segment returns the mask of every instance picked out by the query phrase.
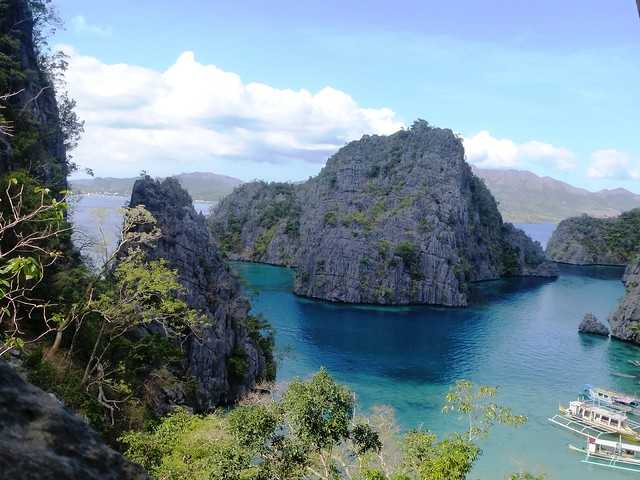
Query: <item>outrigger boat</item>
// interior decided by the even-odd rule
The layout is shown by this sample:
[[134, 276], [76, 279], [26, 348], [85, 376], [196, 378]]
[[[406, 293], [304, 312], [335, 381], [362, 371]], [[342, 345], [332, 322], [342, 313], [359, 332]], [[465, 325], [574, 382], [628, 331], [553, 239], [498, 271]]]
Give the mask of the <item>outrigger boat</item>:
[[640, 399], [633, 396], [601, 388], [594, 387], [590, 385], [586, 385], [583, 392], [583, 396], [597, 405], [602, 405], [631, 414], [640, 415]]
[[618, 440], [603, 438], [600, 435], [596, 437], [589, 437], [586, 448], [580, 448], [572, 445], [568, 445], [571, 450], [585, 454], [585, 458], [583, 462], [595, 465], [629, 471], [640, 472], [640, 444], [623, 442], [621, 436]]
[[633, 439], [640, 439], [640, 423], [634, 422], [629, 419], [626, 414], [601, 406], [596, 406], [588, 402], [576, 400], [570, 402], [568, 407], [560, 406], [561, 417], [564, 417], [565, 421], [556, 418], [560, 416], [553, 417], [550, 421], [580, 434], [587, 436], [594, 436], [593, 432], [601, 433], [605, 432], [614, 433], [629, 437]]

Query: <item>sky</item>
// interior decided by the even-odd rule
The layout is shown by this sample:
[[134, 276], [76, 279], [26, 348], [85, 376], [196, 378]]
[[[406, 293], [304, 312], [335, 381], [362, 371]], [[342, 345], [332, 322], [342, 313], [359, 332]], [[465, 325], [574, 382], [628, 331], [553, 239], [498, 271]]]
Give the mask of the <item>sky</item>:
[[51, 42], [69, 54], [68, 87], [87, 130], [73, 157], [80, 166], [92, 168], [97, 176], [136, 176], [142, 169], [159, 176], [191, 171], [209, 171], [249, 180], [301, 180], [318, 173], [328, 157], [343, 145], [366, 134], [390, 134], [422, 117], [433, 125], [452, 129], [463, 137], [468, 161], [481, 167], [526, 169], [591, 189], [625, 187], [640, 194], [640, 21], [634, 0], [551, 0], [365, 1], [180, 1], [150, 0], [97, 2], [57, 0], [56, 4], [66, 26]]

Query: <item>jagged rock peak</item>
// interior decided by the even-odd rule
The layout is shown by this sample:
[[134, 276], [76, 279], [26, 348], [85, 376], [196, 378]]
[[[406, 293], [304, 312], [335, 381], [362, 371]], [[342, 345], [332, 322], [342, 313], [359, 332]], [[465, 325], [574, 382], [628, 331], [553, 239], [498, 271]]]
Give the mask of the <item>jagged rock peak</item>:
[[105, 480], [141, 480], [149, 478], [141, 467], [131, 463], [105, 444], [97, 433], [92, 430], [84, 420], [68, 411], [55, 397], [26, 382], [4, 361], [0, 361], [0, 454], [0, 477], [14, 480], [29, 479], [55, 480], [62, 479]]
[[[199, 338], [193, 337], [189, 340], [186, 358], [186, 372], [195, 378], [197, 383], [196, 395], [197, 399], [196, 410], [207, 410], [218, 405], [232, 402], [254, 387], [257, 381], [265, 376], [267, 367], [264, 353], [258, 344], [257, 333], [249, 330], [246, 323], [250, 306], [248, 301], [241, 294], [239, 284], [211, 242], [204, 215], [196, 213], [189, 195], [174, 178], [167, 178], [162, 182], [146, 177], [137, 180], [133, 188], [130, 206], [143, 205], [156, 219], [162, 234], [161, 238], [147, 254], [152, 258], [163, 258], [178, 271], [179, 279], [186, 289], [185, 299], [190, 306], [206, 314], [212, 326], [206, 328]], [[234, 361], [244, 366], [244, 371], [231, 370], [229, 364]], [[151, 385], [150, 390], [159, 390]], [[183, 397], [179, 394], [171, 396]]]
[[492, 195], [466, 164], [462, 142], [451, 130], [433, 127], [421, 119], [411, 127], [388, 136], [368, 135], [348, 144], [331, 157], [318, 176], [302, 184], [291, 184], [254, 182], [240, 187], [222, 201], [211, 215], [210, 226], [222, 249], [233, 258], [297, 267], [294, 290], [299, 295], [339, 302], [385, 304], [436, 304], [462, 306], [467, 304], [469, 282], [515, 275], [555, 276], [555, 266], [547, 262], [540, 246], [509, 224], [504, 224]]

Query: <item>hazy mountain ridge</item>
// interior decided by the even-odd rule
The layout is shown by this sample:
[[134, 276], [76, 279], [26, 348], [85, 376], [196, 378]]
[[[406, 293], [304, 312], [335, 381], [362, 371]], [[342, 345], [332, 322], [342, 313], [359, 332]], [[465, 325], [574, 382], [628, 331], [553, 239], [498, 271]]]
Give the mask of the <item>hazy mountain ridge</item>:
[[518, 170], [504, 170], [482, 169], [473, 167], [474, 173], [483, 179], [499, 204], [499, 209], [505, 221], [520, 223], [558, 223], [563, 219], [584, 214], [596, 217], [614, 217], [623, 212], [640, 206], [640, 195], [634, 193], [622, 188], [592, 192], [586, 189], [573, 186], [562, 181], [546, 176], [542, 177], [528, 171]]
[[[228, 176], [205, 172], [181, 173], [174, 176], [189, 193], [195, 201], [217, 201], [232, 192], [234, 188], [243, 182], [239, 179]], [[130, 197], [135, 181], [141, 177], [124, 178], [102, 177], [70, 180], [70, 187], [73, 192], [81, 194], [106, 194]]]

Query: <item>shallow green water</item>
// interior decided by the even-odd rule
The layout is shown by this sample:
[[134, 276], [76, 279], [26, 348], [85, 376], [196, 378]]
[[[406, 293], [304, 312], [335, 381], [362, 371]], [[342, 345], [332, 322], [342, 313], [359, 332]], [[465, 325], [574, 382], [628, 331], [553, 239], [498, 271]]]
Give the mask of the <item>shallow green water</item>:
[[378, 403], [394, 406], [403, 429], [422, 426], [439, 433], [463, 429], [455, 418], [443, 416], [440, 412], [444, 392], [456, 379], [466, 378], [476, 382], [500, 386], [502, 402], [529, 416], [529, 424], [519, 429], [498, 428], [484, 447], [484, 453], [471, 478], [500, 479], [510, 472], [522, 469], [547, 473], [549, 478], [559, 480], [636, 478], [636, 475], [583, 464], [579, 455], [568, 450], [567, 443], [583, 446], [583, 439], [552, 426], [546, 419], [555, 413], [559, 402], [566, 403], [587, 383], [629, 391], [639, 391], [638, 380], [615, 376], [614, 373], [635, 374], [627, 359], [640, 359], [640, 349], [620, 342], [576, 334], [576, 328], [583, 314], [589, 310], [604, 320], [623, 293], [620, 269], [600, 268], [563, 268], [562, 276], [555, 282], [527, 279], [484, 283], [476, 288], [473, 305], [465, 310], [427, 307], [391, 308], [358, 307], [317, 302], [295, 297], [291, 292], [292, 272], [287, 269], [263, 265], [240, 263], [234, 265], [252, 298], [253, 310], [263, 314], [276, 328], [276, 347], [281, 358], [277, 380], [285, 381], [295, 376], [306, 377], [324, 365], [337, 380], [348, 385], [357, 393], [359, 409], [364, 410]]

